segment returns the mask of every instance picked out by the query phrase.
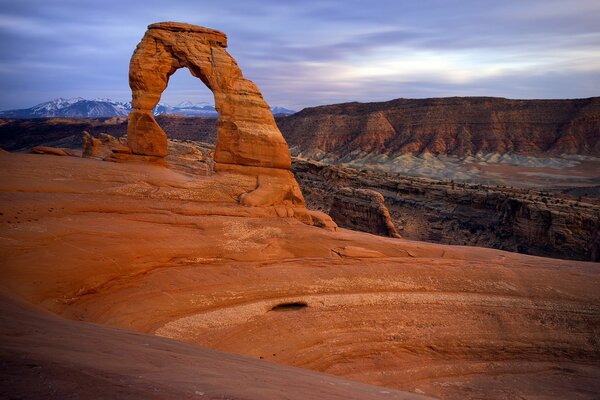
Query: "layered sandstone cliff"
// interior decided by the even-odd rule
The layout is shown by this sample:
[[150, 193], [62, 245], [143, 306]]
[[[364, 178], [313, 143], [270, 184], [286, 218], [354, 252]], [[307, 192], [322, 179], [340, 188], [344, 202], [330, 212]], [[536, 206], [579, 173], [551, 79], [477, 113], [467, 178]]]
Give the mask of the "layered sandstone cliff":
[[[565, 100], [512, 100], [497, 98], [464, 98], [400, 99], [378, 103], [351, 103], [307, 108], [291, 116], [276, 118], [277, 124], [294, 153], [318, 158], [329, 157], [350, 159], [370, 154], [385, 154], [389, 157], [405, 153], [418, 154], [424, 152], [462, 156], [484, 153], [510, 153], [542, 156], [547, 155], [574, 154], [600, 156], [600, 98]], [[118, 137], [125, 134], [127, 127], [122, 119], [79, 120], [78, 119], [48, 119], [26, 120], [0, 119], [0, 147], [13, 150], [54, 140], [59, 140], [82, 131], [106, 132]], [[215, 142], [217, 126], [215, 119], [171, 116], [166, 115], [155, 118], [170, 138]]]
[[462, 156], [474, 155], [478, 153], [511, 153], [527, 155], [545, 155], [578, 154], [600, 156], [600, 98], [565, 100], [514, 100], [486, 97], [455, 97], [449, 98], [415, 99], [400, 99], [377, 103], [349, 103], [307, 108], [291, 116], [278, 118], [278, 124], [294, 153], [314, 158], [357, 158], [372, 154], [382, 154], [391, 157], [408, 153], [417, 154], [424, 152]]

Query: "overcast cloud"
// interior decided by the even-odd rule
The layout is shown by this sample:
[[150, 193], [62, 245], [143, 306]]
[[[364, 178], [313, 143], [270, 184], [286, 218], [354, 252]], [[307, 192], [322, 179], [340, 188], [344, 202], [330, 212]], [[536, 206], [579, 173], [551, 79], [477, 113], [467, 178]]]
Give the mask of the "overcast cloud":
[[[212, 0], [195, 1], [175, 0], [166, 1], [0, 0], [0, 82], [1, 86], [0, 109], [23, 108], [58, 97], [103, 97], [129, 101], [128, 64], [133, 50], [150, 23], [161, 21], [187, 22], [225, 31], [229, 39], [229, 52], [236, 58], [246, 77], [256, 82], [270, 104], [298, 109], [308, 106], [351, 101], [379, 101], [402, 97], [427, 97], [481, 95], [515, 98], [572, 98], [600, 96], [600, 0], [459, 1], [439, 0], [403, 1], [309, 1], [295, 2], [279, 0], [244, 1]], [[213, 103], [209, 89], [182, 69], [174, 75], [161, 101], [174, 104], [184, 100]]]

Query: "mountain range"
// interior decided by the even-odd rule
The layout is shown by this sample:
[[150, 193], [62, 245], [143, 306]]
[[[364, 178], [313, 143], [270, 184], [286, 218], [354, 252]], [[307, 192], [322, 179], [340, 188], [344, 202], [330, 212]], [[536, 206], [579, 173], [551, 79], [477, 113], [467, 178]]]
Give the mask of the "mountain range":
[[[77, 97], [68, 99], [59, 98], [30, 107], [31, 108], [0, 111], [0, 117], [5, 118], [39, 118], [56, 117], [79, 118], [89, 118], [112, 117], [127, 116], [131, 109], [131, 103], [115, 101], [110, 99], [93, 99], [91, 100]], [[174, 106], [164, 103], [159, 103], [153, 110], [154, 115], [169, 114], [176, 114], [194, 117], [218, 117], [218, 113], [213, 105], [207, 104], [196, 104], [189, 101], [184, 101]], [[281, 107], [271, 107], [272, 113], [277, 116], [294, 115], [295, 111]]]

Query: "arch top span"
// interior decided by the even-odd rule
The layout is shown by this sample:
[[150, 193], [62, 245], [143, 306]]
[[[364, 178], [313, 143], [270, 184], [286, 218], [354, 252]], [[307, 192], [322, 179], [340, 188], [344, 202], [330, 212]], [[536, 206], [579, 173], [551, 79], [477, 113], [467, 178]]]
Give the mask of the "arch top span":
[[134, 154], [164, 157], [167, 153], [167, 137], [154, 118], [152, 110], [159, 102], [161, 95], [168, 85], [169, 77], [179, 68], [188, 68], [193, 76], [197, 77], [213, 92], [216, 108], [219, 113], [215, 154], [216, 168], [231, 169], [234, 165], [290, 170], [291, 162], [289, 148], [276, 124], [269, 107], [257, 86], [244, 77], [237, 63], [226, 50], [227, 38], [223, 32], [194, 25], [174, 22], [163, 22], [149, 25], [147, 31], [135, 50], [130, 62], [129, 81], [132, 92], [132, 110], [129, 116], [128, 143]]
[[202, 35], [202, 37], [195, 38], [204, 41], [211, 41], [222, 47], [227, 47], [227, 37], [225, 33], [217, 30], [185, 23], [173, 22], [161, 22], [148, 25], [148, 30], [155, 29], [160, 30], [164, 30], [172, 32], [193, 33], [198, 33]]

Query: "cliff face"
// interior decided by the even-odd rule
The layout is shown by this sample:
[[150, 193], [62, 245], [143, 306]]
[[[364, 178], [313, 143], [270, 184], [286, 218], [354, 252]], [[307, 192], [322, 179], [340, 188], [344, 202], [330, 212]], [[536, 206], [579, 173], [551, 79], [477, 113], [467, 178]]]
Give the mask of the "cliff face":
[[278, 125], [295, 153], [310, 156], [326, 153], [328, 157], [343, 157], [348, 155], [383, 154], [390, 156], [408, 153], [417, 154], [424, 152], [462, 156], [472, 155], [478, 153], [513, 153], [527, 155], [545, 155], [578, 154], [600, 156], [600, 97], [570, 100], [511, 100], [500, 98], [478, 97], [455, 97], [427, 99], [400, 99], [377, 103], [349, 103], [308, 108], [291, 116], [278, 119]]

